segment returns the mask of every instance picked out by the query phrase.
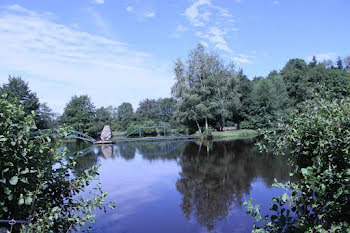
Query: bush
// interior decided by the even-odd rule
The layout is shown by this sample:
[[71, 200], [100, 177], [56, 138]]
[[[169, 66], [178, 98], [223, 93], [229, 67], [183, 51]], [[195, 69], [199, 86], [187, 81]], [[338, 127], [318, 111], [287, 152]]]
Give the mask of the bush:
[[[277, 213], [271, 216], [262, 217], [259, 210], [259, 206], [253, 206], [250, 199], [247, 210], [259, 221], [263, 221], [262, 225], [255, 227], [256, 232], [349, 232], [350, 214], [350, 123], [350, 99], [334, 100], [316, 97], [315, 99], [307, 102], [302, 112], [292, 115], [289, 121], [278, 129], [265, 133], [265, 139], [273, 145], [273, 151], [278, 155], [286, 155], [295, 168], [294, 174], [300, 179], [296, 182], [289, 182], [285, 184], [276, 183], [275, 185], [287, 189], [291, 195], [286, 193], [282, 196], [274, 198], [275, 203], [270, 208]], [[284, 207], [287, 202], [290, 207]], [[260, 145], [265, 149], [265, 145]]]
[[[97, 166], [86, 170], [79, 176], [71, 175], [75, 165], [75, 156], [67, 157], [67, 148], [57, 154], [69, 129], [65, 128], [45, 134], [34, 136], [35, 124], [34, 125], [35, 114], [27, 115], [21, 105], [6, 100], [4, 96], [0, 100], [0, 152], [1, 156], [0, 165], [1, 175], [0, 184], [0, 219], [8, 219], [25, 220], [31, 213], [32, 217], [30, 232], [65, 232], [69, 229], [76, 229], [88, 221], [93, 222], [92, 211], [96, 208], [105, 208], [104, 201], [106, 194], [102, 192], [100, 184], [96, 186], [91, 193], [92, 198], [88, 199], [80, 195], [84, 191], [91, 181], [98, 178]], [[58, 137], [54, 141], [49, 135], [57, 133]], [[34, 202], [34, 209], [32, 214], [31, 206]], [[17, 232], [22, 229], [17, 228], [12, 232]]]

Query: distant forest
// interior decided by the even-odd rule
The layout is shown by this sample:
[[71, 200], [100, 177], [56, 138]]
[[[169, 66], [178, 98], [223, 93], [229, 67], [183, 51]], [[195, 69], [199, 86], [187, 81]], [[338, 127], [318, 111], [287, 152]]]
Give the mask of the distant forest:
[[255, 77], [251, 80], [245, 75], [242, 69], [238, 69], [233, 63], [227, 63], [215, 52], [206, 49], [199, 43], [196, 48], [190, 51], [185, 61], [178, 59], [174, 65], [175, 82], [171, 90], [171, 98], [147, 99], [140, 102], [138, 107], [135, 111], [130, 103], [124, 102], [117, 107], [113, 106], [96, 108], [88, 95], [74, 96], [66, 105], [62, 115], [53, 112], [46, 103], [42, 103], [21, 77], [9, 77], [8, 82], [0, 87], [0, 94], [10, 98], [15, 98], [22, 103], [27, 113], [36, 112], [36, 117], [35, 121], [38, 129], [53, 128], [58, 125], [65, 124], [94, 137], [98, 136], [105, 124], [111, 125], [113, 131], [128, 132], [140, 126], [147, 126], [164, 125], [186, 133], [203, 132], [210, 130], [222, 130], [226, 127], [249, 128], [253, 129], [274, 127], [277, 122], [291, 111], [297, 111], [304, 101], [313, 98], [314, 94], [326, 92], [333, 98], [341, 98], [350, 95], [350, 56], [343, 58], [339, 58], [335, 61], [329, 60], [317, 61], [315, 57], [308, 63], [302, 59], [290, 59], [280, 71], [273, 70], [265, 77]]

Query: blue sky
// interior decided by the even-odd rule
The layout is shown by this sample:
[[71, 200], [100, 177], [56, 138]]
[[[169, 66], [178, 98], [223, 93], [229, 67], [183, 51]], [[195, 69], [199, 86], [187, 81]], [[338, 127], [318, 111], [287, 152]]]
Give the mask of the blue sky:
[[350, 55], [350, 32], [349, 28], [350, 16], [350, 1], [346, 0], [151, 0], [31, 0], [14, 1], [0, 0], [0, 83], [7, 82], [8, 75], [22, 76], [39, 97], [57, 112], [61, 112], [73, 94], [88, 94], [97, 107], [110, 105], [117, 106], [123, 102], [131, 102], [136, 108], [140, 100], [147, 98], [168, 97], [174, 80], [173, 64], [177, 57], [186, 58], [189, 50], [195, 47], [198, 42], [219, 53], [227, 62], [232, 61], [250, 77], [267, 75], [273, 69], [280, 70], [289, 59], [297, 57], [307, 60], [315, 54], [319, 59], [333, 59]]

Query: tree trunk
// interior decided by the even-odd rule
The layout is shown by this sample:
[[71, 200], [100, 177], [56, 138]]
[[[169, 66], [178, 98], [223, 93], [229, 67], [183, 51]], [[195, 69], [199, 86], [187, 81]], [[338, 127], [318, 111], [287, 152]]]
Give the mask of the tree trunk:
[[237, 125], [237, 130], [240, 130], [240, 122], [238, 122]]
[[198, 128], [199, 133], [202, 133], [201, 128], [196, 118], [195, 117], [195, 121]]
[[208, 122], [206, 117], [205, 119], [205, 128], [207, 132], [208, 130]]

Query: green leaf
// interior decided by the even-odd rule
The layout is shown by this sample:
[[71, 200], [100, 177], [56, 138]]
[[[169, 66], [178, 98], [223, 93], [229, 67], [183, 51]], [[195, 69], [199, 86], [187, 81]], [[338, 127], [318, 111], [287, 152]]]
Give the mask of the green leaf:
[[30, 205], [32, 202], [32, 198], [31, 197], [27, 197], [25, 200], [25, 204]]
[[13, 176], [9, 181], [10, 184], [12, 185], [16, 185], [18, 181], [18, 176]]
[[27, 174], [29, 171], [28, 167], [27, 169], [26, 167], [25, 170], [21, 171], [21, 174]]
[[21, 197], [18, 202], [19, 206], [20, 205], [24, 204], [24, 198]]
[[284, 193], [282, 196], [282, 200], [283, 202], [287, 202], [289, 199], [289, 197], [287, 193]]

